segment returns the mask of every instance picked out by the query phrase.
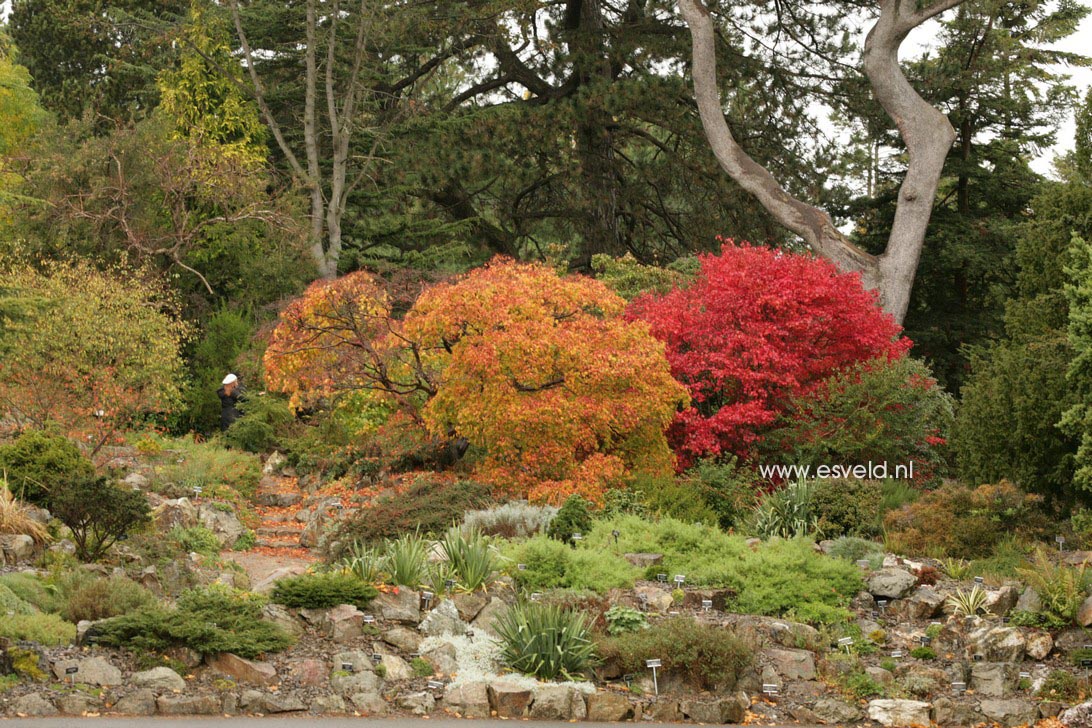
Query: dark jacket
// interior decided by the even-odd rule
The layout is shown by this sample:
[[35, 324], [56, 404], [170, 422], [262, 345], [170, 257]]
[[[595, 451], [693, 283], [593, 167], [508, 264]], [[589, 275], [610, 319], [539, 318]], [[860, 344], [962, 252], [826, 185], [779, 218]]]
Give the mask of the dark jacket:
[[244, 394], [242, 385], [236, 387], [231, 394], [227, 394], [223, 385], [217, 391], [221, 404], [221, 431], [225, 430], [233, 424], [241, 414], [239, 406]]

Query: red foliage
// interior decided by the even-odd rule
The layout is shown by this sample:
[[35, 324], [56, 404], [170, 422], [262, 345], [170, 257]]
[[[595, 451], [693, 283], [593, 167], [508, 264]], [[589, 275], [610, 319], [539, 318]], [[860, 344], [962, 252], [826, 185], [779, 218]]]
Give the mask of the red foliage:
[[695, 283], [660, 296], [650, 295], [636, 299], [626, 316], [649, 322], [653, 335], [665, 342], [672, 374], [689, 389], [693, 405], [676, 415], [668, 436], [683, 469], [702, 457], [731, 453], [746, 458], [753, 454], [754, 446], [791, 397], [809, 393], [831, 374], [848, 365], [881, 356], [902, 357], [912, 342], [899, 336], [902, 329], [878, 307], [875, 294], [863, 288], [857, 274], [844, 274], [824, 259], [727, 241], [719, 255], [701, 256], [701, 269]]

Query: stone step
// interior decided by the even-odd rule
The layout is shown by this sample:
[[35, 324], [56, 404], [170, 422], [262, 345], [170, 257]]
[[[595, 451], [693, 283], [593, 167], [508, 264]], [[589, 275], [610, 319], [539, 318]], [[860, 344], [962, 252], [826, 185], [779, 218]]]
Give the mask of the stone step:
[[276, 537], [257, 538], [255, 545], [258, 547], [278, 549], [296, 549], [301, 548], [298, 538], [287, 540]]
[[255, 503], [260, 506], [283, 507], [298, 505], [302, 499], [302, 494], [298, 492], [286, 491], [259, 491], [254, 498]]
[[293, 538], [297, 539], [302, 532], [302, 528], [286, 526], [266, 526], [262, 525], [256, 531], [257, 536], [270, 537], [276, 537]]

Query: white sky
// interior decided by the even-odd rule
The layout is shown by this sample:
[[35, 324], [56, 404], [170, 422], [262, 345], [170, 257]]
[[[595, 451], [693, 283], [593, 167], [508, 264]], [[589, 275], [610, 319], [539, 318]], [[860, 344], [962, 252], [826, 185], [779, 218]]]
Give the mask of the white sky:
[[[1051, 174], [1054, 157], [1072, 148], [1074, 131], [1073, 117], [1072, 113], [1058, 131], [1057, 144], [1051, 150], [1046, 150], [1032, 162], [1032, 167], [1041, 174]], [[1092, 56], [1092, 14], [1083, 21], [1076, 33], [1055, 47], [1059, 50], [1084, 53]], [[1088, 87], [1092, 87], [1092, 68], [1070, 68], [1065, 71], [1072, 75], [1072, 82], [1082, 99]], [[912, 34], [904, 47], [913, 55], [915, 48], [920, 49], [933, 44], [934, 39], [930, 37], [930, 27], [922, 27]], [[0, 19], [5, 20], [10, 10], [12, 0], [0, 0]], [[1082, 0], [1083, 3], [1092, 7], [1092, 0]]]

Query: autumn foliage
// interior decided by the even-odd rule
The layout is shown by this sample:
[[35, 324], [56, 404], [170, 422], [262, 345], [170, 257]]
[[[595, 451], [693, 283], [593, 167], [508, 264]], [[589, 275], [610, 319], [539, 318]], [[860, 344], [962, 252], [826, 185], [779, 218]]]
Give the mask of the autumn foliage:
[[848, 366], [877, 357], [901, 358], [911, 343], [900, 336], [900, 327], [878, 307], [874, 293], [864, 289], [856, 275], [842, 274], [826, 259], [728, 242], [719, 255], [702, 255], [700, 272], [693, 284], [659, 296], [651, 295], [636, 299], [627, 314], [630, 319], [649, 322], [652, 333], [666, 344], [672, 374], [688, 388], [693, 405], [676, 415], [668, 437], [683, 467], [701, 458], [729, 453], [748, 458], [765, 432], [773, 426], [790, 400], [814, 391], [832, 374]]
[[580, 276], [561, 278], [551, 268], [498, 259], [452, 283], [439, 283], [423, 292], [401, 322], [390, 317], [380, 285], [368, 273], [357, 273], [334, 282], [317, 282], [284, 312], [265, 357], [269, 386], [299, 396], [308, 393], [330, 395], [362, 388], [393, 398], [412, 411], [436, 438], [465, 437], [480, 454], [477, 475], [506, 492], [558, 503], [574, 492], [598, 501], [606, 489], [631, 472], [666, 473], [674, 463], [663, 432], [679, 407], [687, 402], [686, 391], [672, 379], [662, 344], [650, 335], [647, 324], [623, 319], [625, 302], [600, 282]]

